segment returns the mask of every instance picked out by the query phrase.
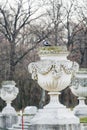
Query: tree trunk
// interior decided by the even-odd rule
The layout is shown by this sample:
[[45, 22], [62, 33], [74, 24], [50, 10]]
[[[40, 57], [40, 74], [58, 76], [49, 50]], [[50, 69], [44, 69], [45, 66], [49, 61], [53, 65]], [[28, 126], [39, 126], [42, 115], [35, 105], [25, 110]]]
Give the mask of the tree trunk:
[[58, 41], [58, 27], [55, 23], [54, 32], [55, 37], [54, 35], [55, 38], [54, 41], [55, 43], [55, 47], [57, 45]]
[[14, 42], [9, 45], [11, 45], [10, 48], [10, 62], [9, 60], [10, 67], [9, 72], [10, 70], [9, 75], [9, 80], [14, 80], [15, 68], [15, 63], [14, 65], [15, 61], [15, 43]]
[[[67, 22], [67, 32], [68, 30], [67, 38], [68, 40], [67, 45], [67, 49], [70, 50], [70, 48], [73, 48], [73, 43], [70, 32], [70, 24], [68, 20]], [[68, 18], [67, 17], [67, 19], [68, 19]]]
[[87, 47], [86, 44], [84, 50], [83, 61], [81, 67], [86, 68], [87, 68]]
[[43, 107], [45, 103], [45, 91], [46, 90], [42, 89], [41, 94], [41, 99], [39, 103], [39, 107], [42, 108], [43, 108]]

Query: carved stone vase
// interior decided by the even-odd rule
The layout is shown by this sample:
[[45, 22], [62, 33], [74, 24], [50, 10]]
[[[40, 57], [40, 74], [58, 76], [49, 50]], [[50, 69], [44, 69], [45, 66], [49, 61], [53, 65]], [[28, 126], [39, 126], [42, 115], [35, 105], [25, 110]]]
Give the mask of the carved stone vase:
[[87, 96], [87, 69], [80, 69], [78, 73], [76, 73], [72, 81], [72, 83], [71, 90], [74, 95], [78, 97], [79, 103], [74, 109], [75, 116], [76, 115], [80, 117], [85, 117], [86, 116], [87, 118], [87, 105], [85, 104], [85, 100]]
[[51, 46], [49, 47], [42, 47], [39, 51], [38, 53], [40, 57], [40, 61], [30, 63], [28, 67], [29, 71], [32, 75], [32, 79], [37, 80], [37, 81], [41, 88], [48, 91], [48, 93], [50, 96], [50, 101], [43, 109], [39, 110], [39, 111], [36, 115], [31, 122], [31, 124], [68, 124], [79, 123], [79, 119], [76, 117], [75, 117], [73, 113], [62, 104], [60, 103], [59, 98], [60, 91], [66, 88], [70, 84], [72, 76], [75, 72], [76, 70], [77, 72], [79, 67], [77, 63], [73, 63], [67, 59], [68, 51], [67, 53], [66, 47], [56, 46], [57, 47]]
[[7, 129], [12, 127], [12, 125], [17, 123], [18, 121], [18, 117], [16, 111], [11, 105], [12, 101], [16, 98], [19, 91], [17, 87], [15, 87], [16, 83], [13, 81], [3, 81], [2, 84], [2, 88], [0, 90], [0, 95], [2, 99], [6, 102], [6, 106], [5, 106], [2, 111], [3, 123], [4, 121], [3, 125], [3, 129]]
[[15, 87], [16, 83], [13, 81], [3, 81], [2, 83], [2, 87], [0, 91], [1, 95], [1, 97], [6, 103], [7, 104], [6, 107], [3, 108], [2, 113], [4, 115], [8, 115], [6, 114], [10, 115], [8, 114], [14, 115], [15, 114], [16, 116], [16, 112], [15, 109], [11, 106], [11, 102], [16, 98], [19, 91], [17, 87]]

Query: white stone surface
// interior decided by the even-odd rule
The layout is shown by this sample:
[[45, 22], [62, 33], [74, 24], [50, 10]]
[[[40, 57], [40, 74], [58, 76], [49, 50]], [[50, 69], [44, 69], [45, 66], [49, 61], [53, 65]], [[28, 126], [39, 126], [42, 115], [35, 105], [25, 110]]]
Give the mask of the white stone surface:
[[25, 106], [24, 113], [24, 114], [33, 115], [31, 114], [36, 114], [37, 112], [37, 107], [35, 106], [27, 106], [26, 108]]
[[37, 112], [37, 107], [35, 106], [27, 106], [24, 110], [23, 116], [24, 120], [24, 122], [28, 122], [29, 123], [33, 117], [34, 117]]

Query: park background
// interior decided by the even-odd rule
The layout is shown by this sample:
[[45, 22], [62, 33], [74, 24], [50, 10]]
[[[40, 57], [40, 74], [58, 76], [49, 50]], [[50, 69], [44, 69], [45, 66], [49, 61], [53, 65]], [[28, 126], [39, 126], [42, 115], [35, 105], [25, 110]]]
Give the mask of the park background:
[[[16, 83], [16, 85], [19, 89], [19, 93], [16, 99], [12, 102], [13, 107], [17, 110], [23, 109], [27, 106], [32, 106], [30, 105], [36, 106], [39, 108], [43, 107], [48, 101], [49, 103], [49, 97], [47, 96], [47, 92], [43, 91], [39, 86], [36, 81], [32, 80], [31, 75], [28, 71], [28, 64], [34, 61], [40, 60], [37, 52], [39, 47], [43, 47], [43, 42], [44, 40], [48, 42], [50, 44], [54, 46], [66, 46], [68, 51], [70, 52], [68, 57], [66, 57], [70, 60], [75, 61], [80, 65], [80, 68], [87, 68], [87, 1], [83, 0], [80, 2], [76, 0], [62, 1], [64, 0], [35, 0], [37, 1], [31, 0], [18, 0], [14, 1], [6, 0], [2, 0], [4, 1], [0, 1], [0, 87], [2, 87], [2, 81], [7, 80], [14, 80]], [[76, 97], [74, 96], [69, 88], [63, 90], [61, 95], [60, 96], [60, 101], [68, 107], [69, 107], [73, 108], [78, 102]], [[0, 100], [0, 111], [5, 106], [5, 102], [1, 99]]]

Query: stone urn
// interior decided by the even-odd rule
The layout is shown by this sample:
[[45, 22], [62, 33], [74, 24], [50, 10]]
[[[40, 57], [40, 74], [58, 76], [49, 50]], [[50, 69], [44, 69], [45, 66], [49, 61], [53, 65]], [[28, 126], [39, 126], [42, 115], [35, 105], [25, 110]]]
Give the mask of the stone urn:
[[40, 57], [41, 60], [39, 61], [30, 63], [28, 67], [29, 71], [32, 75], [32, 79], [37, 80], [37, 81], [41, 88], [43, 88], [43, 89], [48, 91], [51, 98], [49, 99], [51, 99], [49, 104], [44, 107], [54, 107], [55, 104], [57, 108], [61, 107], [64, 107], [59, 101], [58, 97], [60, 93], [60, 91], [66, 88], [70, 84], [72, 76], [76, 70], [77, 72], [79, 67], [77, 63], [72, 63], [71, 61], [67, 60], [67, 57], [68, 53], [66, 49], [66, 47], [56, 46], [57, 47], [52, 46], [50, 47], [44, 47], [40, 48], [39, 52], [38, 53]]
[[75, 116], [76, 115], [80, 117], [82, 116], [82, 117], [86, 116], [87, 118], [87, 105], [85, 104], [85, 100], [87, 96], [87, 69], [80, 69], [79, 72], [76, 73], [72, 81], [72, 83], [71, 90], [74, 95], [78, 97], [79, 103], [74, 109]]
[[15, 109], [11, 106], [11, 102], [16, 98], [19, 91], [17, 87], [15, 87], [16, 83], [13, 81], [3, 81], [2, 83], [2, 87], [0, 91], [1, 95], [1, 97], [6, 103], [7, 104], [6, 107], [3, 108], [2, 113], [4, 115], [10, 115], [8, 114], [13, 115], [17, 115]]
[[50, 102], [46, 105], [45, 105], [43, 109], [39, 110], [35, 117], [32, 119], [31, 124], [67, 124], [74, 124], [79, 123], [79, 119], [78, 118], [74, 116], [73, 112], [72, 112], [68, 109], [64, 105], [60, 103], [59, 98], [60, 91], [64, 89], [69, 86], [69, 85], [71, 81], [72, 76], [77, 70], [78, 72], [79, 67], [77, 63], [67, 60], [68, 53], [66, 47], [58, 46], [49, 46], [51, 47], [46, 46], [48, 47], [43, 47], [39, 49], [38, 53], [40, 58], [40, 61], [30, 63], [28, 67], [29, 72], [32, 74], [32, 79], [37, 80], [37, 81], [41, 88], [42, 88], [47, 91], [50, 96]]

